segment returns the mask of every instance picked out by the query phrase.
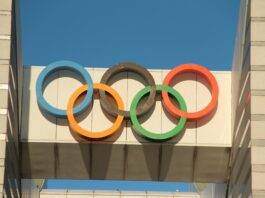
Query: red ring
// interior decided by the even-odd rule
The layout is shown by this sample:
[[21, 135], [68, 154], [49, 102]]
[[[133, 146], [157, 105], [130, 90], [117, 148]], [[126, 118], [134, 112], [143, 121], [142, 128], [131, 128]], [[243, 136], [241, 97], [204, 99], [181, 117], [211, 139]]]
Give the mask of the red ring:
[[210, 102], [206, 107], [199, 111], [195, 112], [185, 112], [177, 108], [170, 100], [167, 92], [163, 91], [162, 92], [163, 103], [168, 112], [172, 114], [173, 116], [184, 117], [190, 120], [195, 120], [200, 119], [206, 116], [212, 111], [213, 111], [217, 104], [219, 94], [219, 90], [217, 82], [215, 78], [211, 72], [209, 70], [202, 66], [195, 64], [183, 64], [174, 68], [168, 73], [163, 82], [164, 85], [168, 86], [175, 77], [183, 73], [188, 73], [190, 72], [199, 74], [207, 80], [210, 86], [212, 95], [212, 98]]

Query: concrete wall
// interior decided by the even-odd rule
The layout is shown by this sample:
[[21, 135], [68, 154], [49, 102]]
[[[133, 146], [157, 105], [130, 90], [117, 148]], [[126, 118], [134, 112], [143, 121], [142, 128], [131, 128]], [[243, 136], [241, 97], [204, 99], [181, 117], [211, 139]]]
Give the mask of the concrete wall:
[[0, 59], [0, 99], [1, 97], [0, 104], [0, 158], [0, 196], [2, 197], [4, 181], [5, 174], [6, 142], [7, 136], [6, 138], [7, 131], [8, 109], [8, 104], [9, 70], [10, 51], [11, 35], [11, 1], [7, 1], [5, 2], [1, 2], [0, 7], [0, 23], [3, 24], [1, 28], [0, 35], [0, 52], [1, 50]]
[[261, 0], [253, 0], [249, 1], [241, 1], [241, 13], [239, 30], [233, 70], [232, 79], [240, 83], [232, 83], [232, 87], [233, 93], [238, 94], [231, 97], [233, 101], [232, 111], [235, 115], [233, 125], [234, 136], [233, 141], [233, 146], [231, 158], [231, 164], [230, 197], [246, 197], [250, 196], [255, 197], [265, 197], [265, 160], [264, 156], [265, 146], [265, 137], [264, 133], [265, 129], [265, 75], [265, 35], [265, 1]]
[[8, 0], [0, 1], [0, 22], [1, 26], [0, 31], [0, 100], [0, 198], [3, 192], [4, 197], [20, 197], [20, 161], [19, 138], [19, 133], [20, 105], [22, 89], [21, 90], [22, 80], [22, 70], [20, 50], [20, 43], [19, 18], [17, 14], [18, 9], [16, 1]]
[[264, 156], [265, 146], [265, 138], [264, 134], [265, 126], [265, 85], [265, 77], [264, 73], [265, 63], [264, 59], [265, 49], [265, 2], [262, 0], [253, 0], [251, 1], [242, 1], [241, 6], [241, 24], [239, 27], [239, 31], [237, 45], [235, 56], [234, 71], [233, 69], [234, 80], [240, 82], [238, 85], [236, 83], [232, 83], [232, 90], [234, 89], [237, 96], [232, 96], [233, 103], [232, 110], [234, 109], [235, 114], [233, 127], [234, 133], [233, 145], [231, 161], [232, 170], [230, 184], [230, 197], [246, 197], [250, 196], [255, 197], [265, 197], [265, 160]]
[[[220, 98], [217, 110], [215, 114], [203, 120], [193, 123], [188, 123], [186, 130], [182, 135], [164, 144], [154, 144], [136, 136], [131, 130], [129, 122], [124, 123], [124, 127], [117, 136], [97, 143], [83, 144], [70, 133], [66, 121], [62, 119], [56, 119], [41, 113], [37, 105], [35, 94], [35, 85], [36, 79], [43, 67], [25, 68], [24, 73], [26, 77], [24, 82], [23, 117], [21, 116], [22, 76], [23, 72], [20, 49], [20, 36], [17, 4], [10, 0], [0, 1], [0, 105], [0, 195], [19, 197], [21, 193], [25, 196], [37, 192], [35, 181], [24, 181], [21, 192], [20, 168], [22, 160], [22, 173], [24, 177], [35, 178], [39, 177], [70, 178], [77, 177], [105, 179], [130, 179], [207, 182], [225, 182], [229, 179], [228, 195], [233, 198], [240, 197], [265, 197], [265, 138], [264, 134], [265, 122], [265, 0], [241, 0], [241, 4], [237, 38], [235, 50], [232, 77], [229, 72], [214, 73], [220, 85]], [[190, 75], [182, 78], [187, 80], [174, 86], [184, 97], [190, 111], [195, 111], [205, 105], [209, 99], [209, 92], [199, 77]], [[80, 81], [69, 81], [73, 74], [60, 72], [56, 74], [61, 79], [51, 81], [44, 92], [49, 102], [63, 109], [72, 91], [80, 85]], [[121, 91], [122, 98], [125, 99], [127, 109], [135, 93], [143, 87], [143, 83], [138, 77], [131, 73], [123, 74], [119, 77], [125, 77], [112, 86]], [[95, 130], [100, 130], [102, 126], [110, 126], [111, 122], [100, 109], [99, 100], [95, 100], [91, 113], [82, 117], [81, 126]], [[165, 115], [159, 97], [154, 112], [143, 125], [149, 129], [159, 129], [158, 133], [175, 125]], [[151, 74], [155, 77], [156, 83], [160, 83], [168, 71], [151, 70]], [[95, 81], [99, 81], [104, 70], [88, 68]], [[23, 153], [22, 158], [19, 143], [19, 132], [21, 118], [22, 122], [21, 146]], [[63, 191], [62, 197], [71, 197], [75, 192]], [[209, 196], [212, 189], [219, 187], [210, 185], [204, 196]], [[233, 146], [230, 158], [230, 175], [228, 164], [231, 142]], [[216, 191], [215, 196], [224, 192], [224, 187], [220, 192]], [[43, 192], [43, 196], [48, 196], [49, 192]], [[118, 196], [122, 196], [122, 192], [115, 192]], [[131, 80], [135, 78], [141, 82]]]
[[251, 98], [251, 133], [250, 137], [251, 141], [251, 177], [252, 181], [251, 185], [253, 197], [265, 197], [265, 159], [264, 155], [265, 149], [265, 57], [265, 2], [261, 0], [252, 0], [250, 10], [250, 51], [251, 57], [250, 64], [251, 76], [250, 80]]
[[247, 0], [242, 0], [241, 2], [237, 36], [236, 40], [236, 44], [234, 54], [234, 58], [232, 72], [232, 122], [233, 140], [233, 144], [231, 156], [230, 161], [231, 171], [230, 175], [229, 192], [229, 197], [237, 198], [238, 197], [249, 197], [251, 192], [250, 155], [250, 151], [249, 147], [250, 143], [250, 78], [250, 28], [249, 24], [250, 18], [250, 2]]

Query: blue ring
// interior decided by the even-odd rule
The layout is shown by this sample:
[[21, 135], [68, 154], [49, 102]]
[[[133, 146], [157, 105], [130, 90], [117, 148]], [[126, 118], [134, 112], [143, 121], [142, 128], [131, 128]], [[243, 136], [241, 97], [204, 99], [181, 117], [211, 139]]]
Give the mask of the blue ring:
[[82, 66], [77, 63], [70, 61], [58, 61], [50, 64], [41, 72], [37, 80], [36, 87], [37, 100], [40, 107], [50, 114], [56, 117], [62, 118], [66, 118], [67, 116], [66, 110], [59, 109], [52, 106], [47, 102], [43, 95], [43, 86], [44, 82], [47, 78], [51, 74], [60, 70], [66, 70], [76, 72], [81, 76], [82, 76], [88, 86], [88, 90], [86, 95], [82, 102], [77, 106], [73, 109], [73, 114], [76, 115], [84, 111], [91, 101], [93, 96], [93, 84], [92, 79], [89, 73]]

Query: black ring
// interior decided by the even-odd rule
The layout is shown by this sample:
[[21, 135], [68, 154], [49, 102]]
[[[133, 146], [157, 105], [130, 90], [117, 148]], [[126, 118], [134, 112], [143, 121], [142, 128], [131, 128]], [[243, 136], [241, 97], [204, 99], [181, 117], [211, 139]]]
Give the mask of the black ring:
[[[148, 70], [143, 67], [139, 65], [134, 63], [127, 62], [125, 63], [121, 63], [110, 68], [104, 73], [100, 82], [101, 83], [109, 85], [108, 83], [112, 76], [121, 72], [129, 71], [134, 72], [140, 75], [146, 80], [148, 84], [151, 88], [150, 94], [149, 94], [147, 99], [143, 105], [137, 108], [136, 112], [137, 116], [140, 116], [144, 114], [149, 110], [152, 108], [155, 103], [156, 89], [155, 82], [152, 76]], [[130, 117], [130, 111], [119, 110], [110, 103], [107, 98], [104, 90], [100, 90], [99, 92], [101, 105], [105, 111], [114, 116], [121, 115], [123, 115], [125, 119], [129, 119]]]

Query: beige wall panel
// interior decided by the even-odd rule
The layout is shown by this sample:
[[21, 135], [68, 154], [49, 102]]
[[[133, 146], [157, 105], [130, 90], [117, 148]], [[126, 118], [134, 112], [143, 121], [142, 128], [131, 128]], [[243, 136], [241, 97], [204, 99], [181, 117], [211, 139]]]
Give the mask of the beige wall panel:
[[66, 198], [94, 198], [93, 195], [92, 193], [92, 195], [84, 194], [67, 194]]
[[0, 6], [0, 10], [6, 11], [10, 11], [12, 7], [12, 0], [2, 0]]
[[0, 143], [0, 158], [5, 158], [6, 148], [6, 141], [4, 140], [5, 141], [1, 140]]
[[0, 110], [2, 108], [3, 109], [8, 108], [8, 89], [0, 89], [0, 99], [1, 97], [0, 106]]
[[4, 177], [5, 167], [4, 166], [0, 166], [0, 184], [4, 184]]
[[9, 64], [9, 60], [4, 59], [6, 60], [2, 59], [0, 59], [0, 64], [3, 65], [8, 65]]
[[251, 113], [254, 114], [265, 114], [265, 96], [252, 96], [251, 99]]
[[66, 193], [67, 195], [67, 190], [50, 190], [50, 189], [48, 190], [44, 189], [46, 190], [42, 190], [40, 194], [40, 198], [67, 198]]
[[174, 194], [170, 192], [147, 192], [147, 197], [150, 198], [170, 198], [174, 197]]
[[[215, 112], [211, 113], [211, 115], [197, 121], [197, 145], [220, 145], [231, 146], [231, 141], [232, 137], [231, 130], [231, 117], [226, 115], [231, 115], [231, 74], [229, 73], [216, 72], [214, 74], [219, 85], [219, 93], [218, 106]], [[198, 109], [202, 109], [207, 105], [211, 98], [209, 90], [201, 83], [197, 83], [197, 98], [198, 96], [197, 103]], [[202, 77], [198, 76], [198, 81], [205, 83], [205, 81]]]
[[94, 194], [94, 198], [115, 198], [120, 197], [120, 192], [118, 191], [96, 191]]
[[93, 198], [93, 191], [83, 190], [68, 190], [67, 194], [67, 198]]
[[6, 148], [6, 141], [5, 140], [1, 140], [0, 143], [0, 150], [1, 148], [0, 153], [0, 166], [4, 166], [5, 162]]
[[129, 195], [123, 194], [125, 195], [121, 195], [120, 198], [131, 198], [135, 197], [140, 198], [146, 198], [146, 195]]
[[265, 89], [265, 71], [251, 71], [251, 89], [260, 90]]
[[[36, 79], [43, 68], [39, 68], [33, 69], [24, 69], [24, 73], [25, 77], [24, 76], [23, 98], [23, 102], [22, 109], [24, 116], [22, 116], [22, 124], [21, 139], [24, 140], [44, 141], [50, 141], [54, 142], [56, 133], [56, 118], [46, 113], [39, 108], [36, 95], [35, 90]], [[50, 77], [51, 82], [49, 83], [44, 91], [44, 95], [48, 102], [52, 105], [57, 106], [57, 80], [53, 80], [57, 74], [55, 74]], [[35, 119], [28, 119], [33, 118]]]
[[252, 189], [251, 194], [249, 194], [248, 198], [261, 198], [265, 197], [265, 193], [262, 189], [262, 191], [257, 190], [253, 190]]
[[0, 153], [0, 158], [5, 158], [6, 148], [6, 141], [1, 140], [0, 143], [0, 150], [1, 148]]
[[265, 121], [251, 121], [251, 139], [265, 139], [265, 131], [264, 133], [265, 125]]
[[265, 4], [264, 0], [252, 0], [251, 3], [251, 17], [265, 17]]
[[265, 164], [265, 154], [264, 156], [265, 151], [265, 147], [258, 147], [252, 146], [251, 149], [251, 157], [252, 155], [251, 162], [253, 164]]
[[146, 192], [138, 191], [121, 191], [121, 198], [130, 198], [134, 197], [141, 198], [146, 198]]
[[265, 22], [263, 21], [252, 21], [251, 24], [251, 41], [265, 41]]
[[0, 53], [1, 51], [0, 55], [0, 59], [9, 59], [10, 57], [10, 49], [9, 51], [11, 42], [9, 39], [0, 39]]
[[[80, 87], [84, 84], [82, 77], [77, 74], [73, 72], [67, 71], [60, 71], [59, 75], [58, 86], [58, 108], [63, 109], [67, 109], [67, 104], [72, 94]], [[66, 119], [61, 119], [57, 118], [57, 125], [56, 138], [57, 142], [65, 141], [70, 142], [74, 140], [76, 138], [78, 141], [78, 136], [72, 132], [70, 128], [69, 127], [68, 120]], [[76, 116], [76, 120], [79, 121], [79, 125], [83, 128], [89, 130], [93, 129], [92, 128], [91, 123], [92, 125], [92, 117], [91, 112], [92, 106], [93, 100], [91, 104], [86, 111], [78, 116]], [[91, 68], [86, 68], [86, 69], [93, 78], [93, 71], [95, 71]]]
[[252, 172], [252, 190], [265, 190], [265, 173], [263, 172]]
[[1, 26], [0, 33], [2, 35], [10, 35], [11, 33], [11, 15], [4, 15], [0, 14], [0, 22]]
[[7, 115], [5, 114], [0, 114], [0, 133], [6, 133], [7, 131], [6, 132], [7, 128]]
[[[196, 74], [192, 74], [188, 73], [187, 74], [183, 74], [177, 77], [176, 80], [173, 80], [171, 85], [174, 89], [178, 91], [184, 99], [186, 103], [188, 111], [192, 112], [196, 111]], [[178, 145], [192, 145], [196, 144], [196, 122], [187, 122], [184, 129], [181, 134], [169, 141], [169, 143], [178, 143]], [[176, 124], [177, 120], [175, 119], [166, 112], [166, 109], [162, 109], [162, 131], [166, 131], [170, 130], [176, 126]], [[163, 81], [166, 76], [170, 70], [163, 70]]]
[[265, 52], [265, 46], [251, 46], [250, 52], [251, 50], [250, 55], [251, 56], [250, 59], [251, 63], [249, 64], [254, 65], [265, 65], [265, 55], [264, 50]]
[[76, 195], [67, 194], [66, 198], [93, 198], [93, 195], [81, 194], [74, 194]]
[[9, 65], [0, 65], [0, 84], [7, 84], [9, 80]]

